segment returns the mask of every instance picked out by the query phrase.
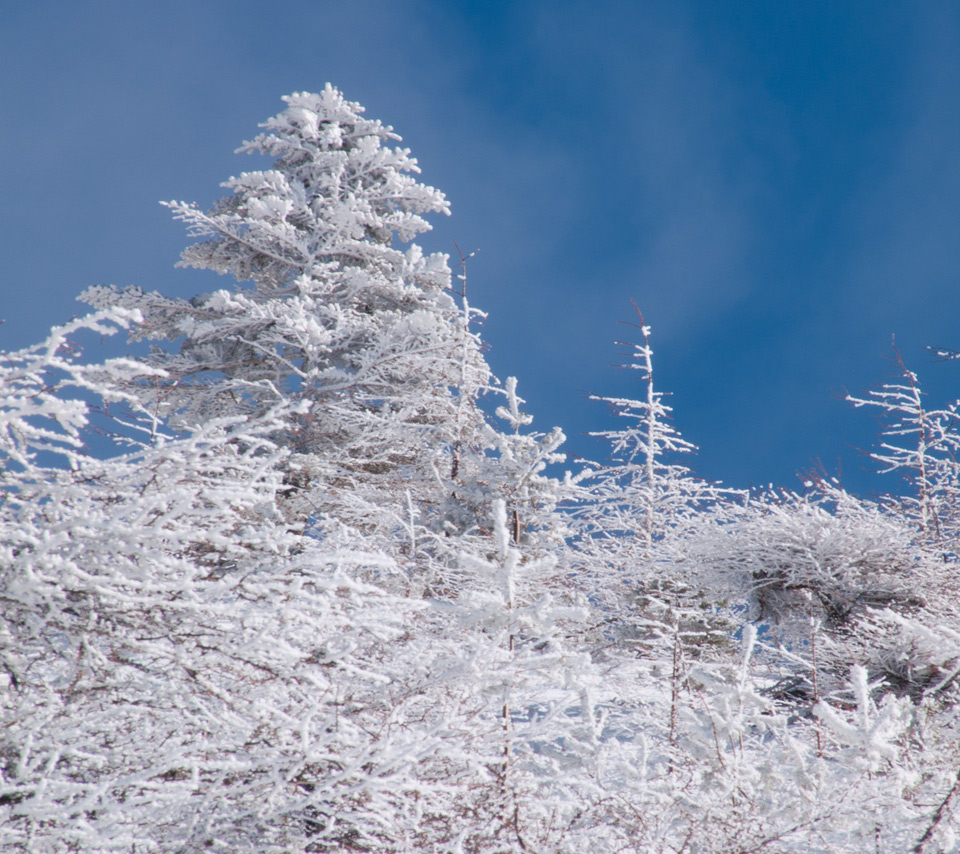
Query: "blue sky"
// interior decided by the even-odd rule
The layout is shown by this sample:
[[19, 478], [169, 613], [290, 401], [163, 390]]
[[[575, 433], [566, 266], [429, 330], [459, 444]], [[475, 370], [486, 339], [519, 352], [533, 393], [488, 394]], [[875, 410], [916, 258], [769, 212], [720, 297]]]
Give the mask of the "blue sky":
[[220, 182], [248, 166], [233, 150], [281, 107], [280, 96], [333, 83], [397, 130], [420, 161], [425, 181], [446, 191], [454, 212], [422, 242], [432, 250], [481, 250], [470, 269], [471, 301], [488, 311], [489, 360], [500, 377], [514, 374], [540, 429], [563, 426], [573, 453], [598, 459], [605, 451], [582, 434], [605, 426], [605, 414], [583, 392], [638, 397], [642, 392], [616, 364], [636, 300], [653, 328], [659, 386], [672, 392], [677, 427], [700, 448], [697, 472], [736, 486], [774, 482], [797, 487], [796, 473], [817, 458], [859, 492], [884, 486], [867, 477], [855, 447], [871, 443], [876, 425], [835, 398], [842, 388], [859, 391], [884, 375], [891, 334], [938, 402], [960, 394], [960, 365], [933, 363], [923, 346], [960, 346], [960, 7], [951, 2], [538, 2], [373, 0], [255, 3], [242, 0], [62, 0], [5, 0], [0, 13], [0, 239], [5, 264], [0, 284], [0, 349], [22, 347], [83, 309], [73, 297], [91, 283], [135, 284], [184, 297], [227, 284], [211, 274], [173, 269], [186, 236], [157, 201], [176, 198], [208, 204], [221, 195]]

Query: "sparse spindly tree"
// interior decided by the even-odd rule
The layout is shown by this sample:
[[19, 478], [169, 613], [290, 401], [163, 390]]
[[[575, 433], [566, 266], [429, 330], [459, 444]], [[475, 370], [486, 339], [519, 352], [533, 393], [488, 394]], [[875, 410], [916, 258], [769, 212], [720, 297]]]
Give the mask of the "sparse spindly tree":
[[603, 604], [605, 630], [632, 655], [667, 656], [670, 663], [670, 730], [674, 730], [688, 653], [701, 656], [715, 643], [727, 641], [731, 626], [714, 618], [712, 603], [702, 598], [697, 579], [684, 558], [689, 538], [705, 515], [719, 522], [736, 504], [738, 494], [697, 478], [682, 461], [698, 450], [671, 423], [672, 408], [665, 402], [666, 395], [655, 383], [651, 329], [635, 304], [641, 343], [629, 344], [632, 358], [620, 367], [635, 374], [645, 393], [639, 398], [591, 396], [609, 407], [618, 426], [592, 434], [610, 444], [610, 462], [582, 471], [577, 482], [583, 491], [574, 513], [578, 529], [577, 552], [590, 567], [596, 588], [590, 596]]
[[650, 341], [651, 329], [635, 306], [640, 323], [638, 327], [643, 343], [620, 345], [631, 347], [632, 359], [620, 366], [625, 370], [638, 372], [644, 391], [643, 399], [601, 397], [593, 395], [589, 399], [606, 404], [614, 417], [627, 423], [616, 428], [590, 434], [609, 443], [611, 462], [584, 477], [592, 484], [595, 500], [591, 503], [590, 514], [599, 511], [604, 515], [595, 525], [608, 537], [624, 535], [626, 539], [638, 541], [640, 552], [651, 555], [654, 543], [658, 543], [695, 510], [708, 488], [694, 479], [689, 468], [677, 461], [681, 458], [696, 452], [696, 447], [684, 439], [670, 421], [672, 408], [664, 401], [666, 395], [654, 384], [653, 351]]
[[925, 541], [953, 560], [960, 537], [960, 464], [957, 459], [960, 454], [960, 400], [941, 408], [928, 406], [918, 375], [907, 367], [900, 352], [894, 344], [891, 361], [897, 371], [894, 377], [861, 397], [847, 394], [845, 399], [855, 407], [871, 410], [880, 417], [882, 424], [882, 439], [878, 447], [866, 453], [883, 474], [899, 474], [904, 482], [886, 501], [914, 521]]

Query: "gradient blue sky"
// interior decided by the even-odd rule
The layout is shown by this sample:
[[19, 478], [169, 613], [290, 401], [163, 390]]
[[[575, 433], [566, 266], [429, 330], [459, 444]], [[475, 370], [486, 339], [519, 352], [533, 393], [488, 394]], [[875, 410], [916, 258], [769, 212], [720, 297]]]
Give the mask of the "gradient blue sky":
[[186, 236], [157, 201], [177, 198], [208, 204], [221, 195], [220, 182], [250, 165], [232, 151], [295, 90], [316, 90], [329, 81], [396, 128], [421, 162], [424, 180], [448, 193], [454, 213], [421, 242], [431, 250], [481, 249], [470, 269], [471, 301], [488, 311], [489, 360], [501, 378], [514, 373], [538, 427], [563, 426], [573, 453], [598, 459], [605, 451], [582, 434], [605, 426], [605, 412], [582, 393], [640, 396], [628, 374], [614, 370], [635, 299], [653, 328], [659, 386], [672, 392], [677, 427], [701, 448], [697, 472], [736, 486], [772, 482], [798, 487], [795, 474], [817, 458], [859, 492], [875, 488], [853, 446], [871, 443], [875, 424], [834, 397], [844, 386], [856, 392], [883, 376], [892, 332], [909, 364], [920, 370], [935, 402], [960, 394], [960, 366], [932, 363], [923, 345], [960, 346], [960, 7], [954, 2], [526, 2], [431, 0], [301, 0], [267, 3], [238, 0], [5, 0], [0, 6], [0, 318], [0, 349], [22, 347], [83, 309], [73, 297], [91, 283], [135, 284], [184, 297], [227, 284], [211, 274], [173, 269]]

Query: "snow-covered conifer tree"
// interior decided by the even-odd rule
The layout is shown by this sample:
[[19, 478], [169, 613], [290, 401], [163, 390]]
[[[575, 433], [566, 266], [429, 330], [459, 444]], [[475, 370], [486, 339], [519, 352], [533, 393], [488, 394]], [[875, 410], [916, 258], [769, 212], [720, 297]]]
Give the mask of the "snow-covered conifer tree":
[[[418, 245], [398, 246], [430, 228], [424, 214], [449, 212], [443, 193], [416, 181], [417, 164], [406, 149], [392, 146], [399, 137], [329, 85], [319, 94], [299, 93], [286, 97], [287, 109], [263, 124], [264, 132], [238, 150], [275, 158], [272, 169], [242, 173], [225, 184], [232, 192], [207, 212], [182, 201], [167, 204], [201, 241], [184, 251], [182, 264], [232, 275], [240, 286], [182, 301], [135, 289], [90, 288], [83, 297], [95, 305], [133, 307], [143, 313], [132, 337], [179, 342], [176, 351], [154, 349], [147, 363], [164, 371], [163, 379], [137, 387], [142, 400], [176, 428], [190, 429], [220, 415], [259, 414], [291, 398], [311, 404], [285, 426], [282, 443], [296, 453], [288, 462], [289, 512], [302, 519], [335, 505], [342, 520], [368, 530], [382, 523], [385, 483], [392, 482], [394, 496], [410, 492], [416, 502], [454, 475], [453, 457], [471, 447], [482, 419], [475, 398], [492, 380], [467, 314], [461, 311], [450, 293], [451, 275], [446, 254], [425, 255]], [[309, 483], [323, 482], [323, 489], [306, 497]]]

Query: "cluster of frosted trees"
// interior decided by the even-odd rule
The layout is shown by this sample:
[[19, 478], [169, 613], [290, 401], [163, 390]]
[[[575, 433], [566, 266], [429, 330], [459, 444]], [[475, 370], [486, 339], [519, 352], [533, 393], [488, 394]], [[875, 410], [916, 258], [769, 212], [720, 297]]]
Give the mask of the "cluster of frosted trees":
[[[485, 852], [948, 852], [960, 844], [960, 629], [957, 563], [958, 416], [953, 408], [927, 412], [913, 373], [854, 404], [883, 409], [889, 424], [876, 460], [910, 478], [906, 496], [865, 502], [823, 479], [801, 493], [746, 494], [702, 482], [679, 462], [692, 448], [675, 432], [653, 377], [649, 329], [640, 318], [632, 365], [646, 382], [643, 400], [608, 400], [623, 427], [608, 433], [610, 461], [555, 479], [563, 434], [532, 432], [513, 377], [502, 383], [490, 373], [466, 296], [466, 269], [413, 243], [431, 213], [448, 212], [443, 194], [416, 181], [417, 166], [394, 133], [329, 87], [319, 94], [296, 94], [243, 150], [273, 157], [273, 168], [239, 175], [212, 211], [169, 203], [197, 239], [183, 263], [231, 276], [231, 286], [187, 301], [134, 289], [92, 288], [83, 295], [95, 312], [0, 362], [0, 849], [13, 852], [250, 852]], [[117, 333], [153, 342], [149, 354], [89, 365], [77, 354], [84, 335]]]

